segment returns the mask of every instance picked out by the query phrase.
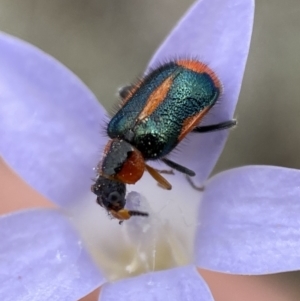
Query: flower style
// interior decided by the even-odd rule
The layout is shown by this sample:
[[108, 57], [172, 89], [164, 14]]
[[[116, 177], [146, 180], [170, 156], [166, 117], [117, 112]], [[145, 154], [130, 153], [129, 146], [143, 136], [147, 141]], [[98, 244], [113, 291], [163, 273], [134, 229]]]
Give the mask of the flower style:
[[[206, 183], [202, 193], [196, 190], [180, 175], [171, 176], [174, 189], [166, 192], [152, 185], [146, 176], [132, 188], [146, 196], [152, 205], [152, 199], [171, 201], [166, 205], [170, 221], [174, 217], [172, 207], [179, 207], [190, 216], [197, 212], [196, 222], [181, 224], [177, 230], [182, 239], [187, 236], [187, 241], [193, 241], [193, 256], [182, 260], [181, 245], [168, 244], [168, 254], [180, 264], [190, 263], [186, 266], [153, 272], [159, 268], [149, 267], [150, 272], [134, 277], [109, 283], [101, 270], [93, 261], [71, 223], [78, 216], [83, 215], [83, 224], [88, 218], [82, 210], [96, 199], [89, 190], [94, 167], [101, 156], [100, 148], [107, 141], [99, 135], [100, 123], [106, 119], [104, 111], [90, 91], [68, 70], [52, 58], [26, 43], [2, 33], [0, 37], [0, 117], [0, 154], [9, 165], [28, 183], [43, 195], [65, 210], [66, 214], [59, 210], [35, 209], [13, 213], [0, 218], [0, 300], [77, 300], [102, 284], [100, 300], [140, 300], [142, 295], [144, 300], [197, 300], [214, 300], [206, 284], [197, 271], [196, 266], [227, 273], [254, 275], [296, 270], [300, 268], [300, 221], [299, 217], [300, 201], [299, 170], [267, 166], [249, 166], [223, 172], [206, 181], [225, 143], [228, 131], [192, 136], [187, 143], [182, 143], [180, 153], [174, 152], [171, 158], [181, 157], [176, 161], [196, 171], [196, 183]], [[208, 63], [223, 82], [224, 93], [219, 103], [205, 120], [205, 124], [211, 124], [232, 118], [239, 93], [248, 52], [252, 27], [254, 3], [250, 0], [203, 0], [196, 2], [158, 50], [148, 66], [150, 67], [175, 57], [195, 57]], [[96, 215], [108, 221], [106, 225], [98, 228], [93, 225], [87, 232], [95, 237], [109, 231], [104, 240], [91, 253], [102, 253], [102, 264], [108, 253], [114, 259], [107, 264], [119, 268], [122, 255], [127, 256], [132, 248], [123, 249], [122, 233], [125, 228], [130, 243], [139, 243], [139, 247], [157, 235], [157, 241], [167, 240], [166, 231], [168, 223], [158, 223], [156, 230], [149, 234], [145, 228], [146, 222], [138, 218], [127, 221], [121, 226], [105, 217], [102, 208], [93, 207]], [[153, 211], [153, 217], [149, 223], [154, 230], [158, 214]], [[131, 206], [138, 194], [131, 192], [128, 201]], [[110, 247], [116, 240], [118, 244], [118, 250]], [[126, 270], [135, 270], [135, 265], [129, 265]], [[138, 238], [129, 235], [134, 231]], [[151, 249], [152, 254], [159, 250]]]

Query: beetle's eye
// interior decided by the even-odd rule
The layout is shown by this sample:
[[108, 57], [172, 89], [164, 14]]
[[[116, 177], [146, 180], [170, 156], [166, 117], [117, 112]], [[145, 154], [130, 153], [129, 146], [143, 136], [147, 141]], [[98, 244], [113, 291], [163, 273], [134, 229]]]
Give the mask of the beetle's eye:
[[110, 193], [109, 197], [109, 201], [112, 202], [116, 202], [120, 200], [120, 198], [121, 198], [119, 193], [115, 191], [115, 192]]

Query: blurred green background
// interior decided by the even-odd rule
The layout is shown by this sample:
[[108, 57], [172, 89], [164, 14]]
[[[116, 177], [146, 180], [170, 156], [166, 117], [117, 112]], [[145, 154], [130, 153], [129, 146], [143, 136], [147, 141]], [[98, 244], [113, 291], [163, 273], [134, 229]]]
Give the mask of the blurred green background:
[[[0, 30], [4, 31], [28, 41], [54, 56], [80, 77], [91, 89], [106, 108], [110, 110], [117, 101], [116, 94], [117, 88], [130, 82], [141, 74], [154, 51], [193, 1], [155, 0], [148, 1], [132, 0], [122, 1], [116, 0], [0, 0]], [[232, 133], [216, 169], [221, 170], [247, 164], [271, 164], [299, 168], [300, 140], [299, 134], [300, 122], [300, 85], [299, 81], [300, 61], [300, 0], [258, 0], [256, 4], [255, 22], [251, 48], [236, 115], [240, 124]]]

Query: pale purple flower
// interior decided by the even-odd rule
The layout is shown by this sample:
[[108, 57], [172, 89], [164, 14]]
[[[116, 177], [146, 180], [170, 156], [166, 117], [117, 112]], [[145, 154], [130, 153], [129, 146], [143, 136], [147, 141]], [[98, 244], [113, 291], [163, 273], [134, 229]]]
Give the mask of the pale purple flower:
[[[0, 218], [0, 300], [77, 300], [103, 284], [100, 300], [214, 300], [207, 286], [196, 270], [196, 266], [227, 273], [254, 275], [296, 270], [300, 268], [300, 187], [298, 170], [267, 166], [249, 166], [226, 171], [206, 181], [225, 143], [228, 131], [200, 135], [192, 134], [171, 157], [196, 171], [196, 183], [205, 184], [205, 191], [201, 193], [191, 187], [182, 175], [169, 176], [173, 191], [163, 191], [146, 174], [137, 185], [130, 187], [144, 196], [131, 192], [128, 198], [130, 205], [134, 206], [136, 199], [142, 200], [141, 206], [157, 203], [158, 209], [149, 208], [151, 214], [149, 219], [133, 218], [121, 226], [107, 217], [103, 209], [95, 205], [95, 197], [89, 190], [94, 174], [93, 168], [101, 158], [101, 149], [108, 139], [101, 136], [101, 128], [105, 123], [105, 113], [91, 92], [68, 70], [52, 58], [26, 43], [2, 33], [0, 41], [0, 152], [5, 161], [30, 185], [64, 210], [35, 209], [13, 213]], [[210, 124], [232, 118], [239, 93], [248, 52], [252, 27], [254, 5], [251, 0], [203, 0], [196, 3], [164, 42], [151, 61], [149, 67], [175, 57], [195, 57], [206, 62], [219, 76], [224, 86], [224, 93], [221, 100], [204, 122]], [[126, 272], [136, 274], [140, 271], [151, 271], [141, 275], [111, 283], [104, 276], [103, 270], [111, 272], [110, 279], [116, 279]], [[185, 266], [154, 272], [165, 265], [187, 264]], [[71, 224], [76, 224], [89, 247], [88, 249]], [[167, 257], [156, 261], [162, 248], [171, 262], [166, 263]], [[86, 249], [100, 262], [100, 267], [94, 263]], [[90, 223], [95, 219], [101, 220], [101, 225]], [[124, 266], [126, 256], [132, 256]], [[92, 213], [85, 210], [92, 206]]]

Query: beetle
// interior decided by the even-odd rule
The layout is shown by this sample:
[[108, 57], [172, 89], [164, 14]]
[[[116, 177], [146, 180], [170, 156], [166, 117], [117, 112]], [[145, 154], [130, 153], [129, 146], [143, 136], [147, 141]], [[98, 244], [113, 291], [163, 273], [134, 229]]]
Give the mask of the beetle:
[[111, 139], [106, 145], [103, 158], [98, 166], [101, 175], [109, 179], [129, 184], [135, 184], [142, 176], [146, 169], [154, 179], [167, 189], [172, 189], [171, 184], [156, 170], [145, 163], [149, 160], [160, 160], [170, 167], [189, 176], [196, 175], [193, 171], [171, 160], [166, 157], [182, 140], [188, 133], [193, 132], [203, 133], [231, 128], [237, 124], [236, 120], [230, 120], [216, 124], [205, 126], [197, 125], [216, 103], [220, 96], [222, 91], [221, 83], [216, 74], [204, 63], [194, 60], [183, 59], [171, 61], [151, 71], [134, 85], [127, 87], [120, 92], [122, 100], [121, 108], [111, 119], [107, 127], [107, 134]]
[[126, 198], [125, 200], [126, 192], [126, 186], [124, 183], [112, 180], [98, 175], [94, 183], [91, 187], [91, 191], [98, 196], [96, 200], [100, 206], [105, 208], [109, 214], [114, 218], [120, 220], [120, 224], [125, 220], [129, 219], [133, 216], [141, 216], [146, 217], [150, 215], [148, 213], [134, 210], [128, 210], [124, 208], [126, 203]]

